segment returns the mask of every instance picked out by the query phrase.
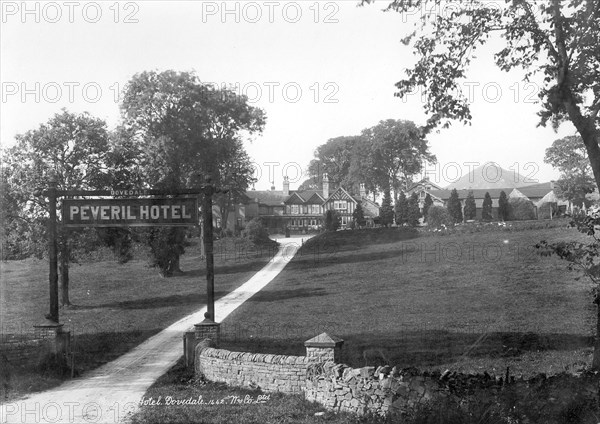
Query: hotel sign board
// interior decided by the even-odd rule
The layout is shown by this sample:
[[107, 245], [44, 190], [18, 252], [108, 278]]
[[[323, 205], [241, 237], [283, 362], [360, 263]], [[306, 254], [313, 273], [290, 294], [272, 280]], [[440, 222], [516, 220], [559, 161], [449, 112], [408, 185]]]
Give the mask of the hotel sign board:
[[199, 224], [197, 197], [182, 197], [180, 198], [128, 198], [83, 200], [79, 199], [64, 199], [62, 208], [63, 226], [68, 227], [117, 227], [140, 226], [195, 226]]

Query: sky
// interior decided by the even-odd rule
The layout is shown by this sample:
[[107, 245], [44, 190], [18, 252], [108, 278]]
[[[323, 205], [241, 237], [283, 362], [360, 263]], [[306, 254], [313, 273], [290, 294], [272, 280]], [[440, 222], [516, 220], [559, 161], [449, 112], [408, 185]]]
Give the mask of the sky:
[[[0, 108], [0, 142], [4, 147], [14, 144], [15, 135], [34, 129], [64, 108], [72, 112], [89, 112], [114, 128], [120, 120], [119, 92], [134, 74], [150, 70], [194, 71], [204, 83], [233, 85], [237, 92], [247, 95], [251, 104], [265, 110], [268, 119], [264, 132], [244, 144], [256, 168], [256, 189], [267, 189], [273, 184], [280, 190], [284, 174], [289, 176], [292, 190], [306, 178], [306, 169], [317, 147], [333, 137], [355, 135], [385, 119], [407, 119], [421, 125], [427, 121], [419, 91], [403, 99], [394, 96], [394, 84], [405, 76], [405, 70], [415, 62], [415, 55], [399, 41], [414, 29], [412, 23], [420, 11], [404, 14], [383, 11], [385, 0], [360, 8], [355, 0], [343, 1], [240, 1], [31, 2], [2, 1], [0, 32], [0, 81], [2, 85]], [[564, 124], [556, 134], [551, 128], [538, 127], [537, 84], [522, 82], [520, 72], [502, 72], [493, 64], [493, 55], [502, 45], [496, 39], [480, 52], [470, 71], [464, 88], [470, 95], [473, 119], [470, 127], [457, 123], [427, 137], [439, 163], [426, 167], [432, 180], [445, 187], [478, 166], [490, 161], [530, 183], [557, 179], [559, 173], [543, 162], [544, 152], [559, 137], [576, 134], [571, 124]]]

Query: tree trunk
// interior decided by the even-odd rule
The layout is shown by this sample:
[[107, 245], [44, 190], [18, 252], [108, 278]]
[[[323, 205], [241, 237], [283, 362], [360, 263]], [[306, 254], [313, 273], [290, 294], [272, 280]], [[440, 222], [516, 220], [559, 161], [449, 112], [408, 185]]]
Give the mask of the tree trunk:
[[600, 370], [600, 297], [596, 296], [594, 303], [596, 304], [597, 310], [596, 336], [595, 339], [593, 356], [592, 365], [592, 370]]
[[598, 133], [595, 129], [589, 128], [588, 130], [587, 128], [583, 131], [579, 130], [581, 136], [586, 147], [591, 166], [598, 189], [600, 190], [600, 147], [598, 144], [599, 140]]
[[60, 271], [60, 291], [61, 297], [60, 302], [60, 306], [67, 306], [71, 305], [69, 297], [69, 268], [68, 255], [63, 251], [60, 256], [60, 263], [59, 267]]
[[230, 203], [228, 200], [221, 209], [221, 228], [222, 232], [225, 232], [228, 228], [228, 219], [230, 211]]
[[183, 272], [180, 268], [180, 255], [177, 255], [175, 259], [170, 263], [169, 268], [168, 270], [170, 275], [181, 275], [184, 273]]

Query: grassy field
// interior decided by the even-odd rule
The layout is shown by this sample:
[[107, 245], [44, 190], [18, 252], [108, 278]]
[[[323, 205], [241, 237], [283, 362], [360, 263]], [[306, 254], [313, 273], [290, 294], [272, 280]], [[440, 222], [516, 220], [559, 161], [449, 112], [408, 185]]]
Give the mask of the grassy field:
[[223, 346], [233, 350], [243, 349], [275, 353], [304, 354], [303, 342], [324, 330], [344, 339], [343, 361], [353, 366], [387, 364], [503, 373], [509, 365], [512, 374], [533, 375], [540, 372], [551, 373], [575, 369], [591, 361], [591, 337], [594, 333], [595, 311], [587, 281], [566, 270], [566, 264], [557, 259], [538, 256], [533, 246], [540, 240], [556, 240], [581, 237], [576, 231], [558, 223], [556, 228], [512, 228], [450, 234], [429, 234], [416, 238], [411, 234], [404, 237], [393, 233], [382, 242], [359, 231], [344, 231], [311, 240], [275, 280], [228, 317], [223, 328]]
[[[70, 295], [73, 306], [60, 309], [60, 320], [73, 336], [73, 346], [76, 375], [112, 360], [179, 319], [201, 308], [206, 302], [205, 262], [200, 258], [197, 245], [191, 245], [181, 260], [182, 276], [161, 279], [156, 269], [148, 267], [147, 260], [140, 258], [121, 265], [106, 258], [98, 261], [72, 265], [70, 272]], [[41, 322], [49, 309], [48, 290], [48, 265], [46, 261], [27, 260], [2, 262], [0, 289], [1, 334], [30, 334], [34, 324]], [[254, 252], [251, 245], [230, 239], [217, 241], [215, 249], [215, 294], [217, 299], [243, 283], [269, 261], [273, 251]], [[11, 381], [10, 396], [44, 389], [60, 383], [62, 377], [51, 374], [40, 377], [39, 370], [17, 369], [13, 368], [11, 372], [18, 374]]]

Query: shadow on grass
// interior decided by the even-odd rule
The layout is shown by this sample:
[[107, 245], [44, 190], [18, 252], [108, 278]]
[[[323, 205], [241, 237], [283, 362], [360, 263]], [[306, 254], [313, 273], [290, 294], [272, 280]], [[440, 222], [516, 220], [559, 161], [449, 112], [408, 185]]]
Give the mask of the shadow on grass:
[[[144, 298], [124, 301], [107, 303], [98, 305], [91, 305], [87, 306], [81, 305], [76, 306], [77, 309], [96, 309], [101, 308], [124, 309], [147, 309], [167, 307], [175, 307], [195, 304], [200, 307], [206, 304], [206, 295], [199, 293], [197, 294], [174, 295], [159, 297]], [[215, 299], [219, 299], [229, 293], [228, 291], [215, 291]], [[204, 288], [199, 288], [200, 292]]]
[[122, 332], [93, 332], [82, 334], [74, 334], [71, 340], [72, 355], [66, 359], [58, 367], [53, 359], [41, 351], [38, 360], [25, 365], [21, 362], [12, 362], [0, 360], [1, 381], [0, 390], [0, 397], [6, 401], [18, 398], [26, 394], [50, 389], [59, 385], [66, 380], [82, 376], [86, 372], [93, 370], [117, 358], [162, 330], [157, 328]]
[[[555, 333], [545, 334], [515, 332], [459, 333], [442, 330], [426, 330], [424, 331], [404, 331], [383, 334], [367, 333], [348, 335], [336, 333], [330, 333], [345, 340], [342, 349], [342, 362], [354, 367], [385, 365], [395, 365], [400, 367], [441, 365], [466, 358], [488, 358], [492, 359], [509, 358], [517, 358], [529, 352], [570, 351], [593, 346], [593, 337], [580, 335]], [[223, 334], [222, 347], [226, 349], [264, 353], [295, 355], [305, 355], [304, 341], [315, 336], [314, 332], [304, 334], [300, 332], [288, 333], [290, 337], [281, 337], [275, 333], [267, 337], [261, 336], [261, 332], [254, 328], [253, 335], [245, 335], [241, 328], [235, 333]]]
[[306, 298], [318, 296], [323, 296], [327, 294], [327, 291], [323, 288], [302, 288], [300, 289], [279, 290], [267, 291], [260, 291], [249, 299], [248, 302], [263, 302], [280, 301], [295, 298]]
[[287, 266], [287, 270], [294, 270], [310, 268], [326, 267], [330, 265], [335, 265], [362, 262], [366, 262], [397, 258], [399, 260], [404, 260], [412, 250], [404, 247], [392, 250], [368, 252], [353, 254], [337, 252], [305, 252], [298, 254]]
[[[262, 261], [254, 262], [247, 262], [251, 259], [255, 260], [255, 261], [261, 257], [251, 258], [245, 258], [241, 259], [234, 264], [222, 265], [215, 265], [215, 275], [224, 274], [232, 274], [255, 271], [256, 272], [260, 270], [268, 263], [272, 256], [264, 256]], [[195, 277], [206, 277], [206, 269], [203, 267], [184, 271], [181, 275], [170, 277], [168, 278]], [[215, 260], [219, 258], [215, 255]]]

